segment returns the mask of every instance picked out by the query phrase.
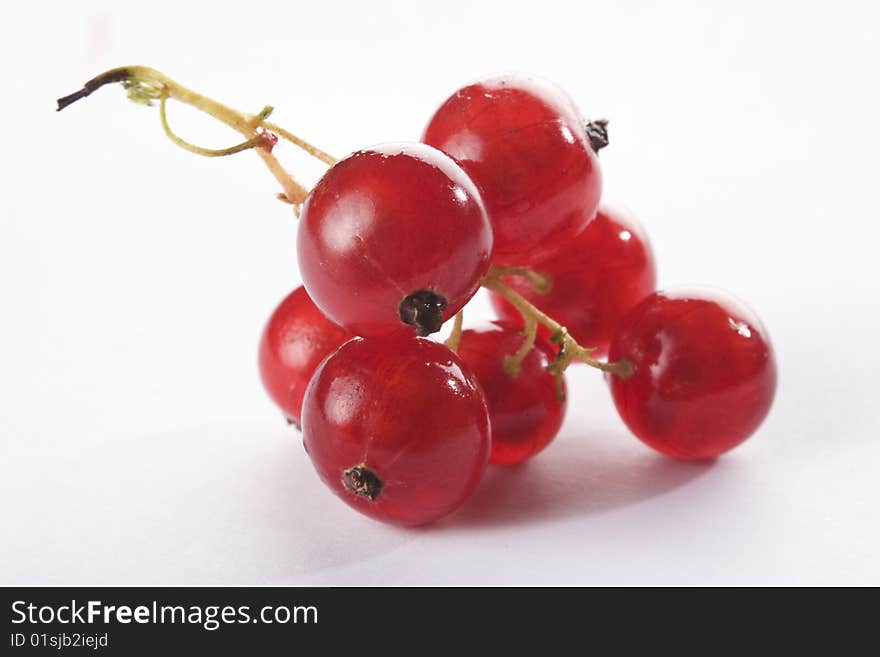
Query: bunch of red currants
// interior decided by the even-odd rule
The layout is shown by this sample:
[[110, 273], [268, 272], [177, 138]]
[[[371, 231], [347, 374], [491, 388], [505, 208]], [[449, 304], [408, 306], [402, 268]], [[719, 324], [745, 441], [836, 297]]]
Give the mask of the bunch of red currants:
[[[403, 526], [433, 522], [460, 506], [477, 486], [488, 464], [512, 465], [535, 456], [551, 442], [561, 426], [566, 406], [565, 367], [579, 361], [603, 370], [621, 418], [637, 437], [660, 452], [682, 459], [710, 459], [736, 446], [756, 431], [770, 409], [776, 388], [776, 365], [767, 333], [758, 318], [739, 302], [724, 294], [702, 290], [655, 291], [655, 262], [644, 231], [629, 215], [599, 205], [602, 185], [597, 152], [608, 143], [605, 121], [586, 122], [565, 92], [544, 81], [519, 75], [488, 79], [458, 90], [433, 114], [421, 142], [388, 144], [358, 151], [332, 166], [304, 201], [298, 231], [298, 255], [304, 286], [291, 293], [272, 314], [260, 343], [260, 371], [267, 390], [289, 419], [302, 427], [305, 448], [323, 481], [348, 504], [374, 518]], [[499, 320], [479, 330], [461, 330], [461, 311], [481, 285], [490, 289]], [[426, 338], [454, 317], [454, 329], [445, 344]]]
[[[660, 452], [681, 459], [712, 459], [748, 439], [768, 414], [776, 389], [776, 361], [765, 329], [753, 312], [725, 294], [703, 290], [655, 291], [655, 264], [645, 233], [629, 215], [599, 205], [602, 185], [597, 152], [609, 143], [606, 121], [585, 122], [567, 94], [547, 82], [522, 76], [492, 78], [460, 89], [435, 112], [420, 143], [387, 144], [357, 152], [340, 161], [267, 120], [273, 108], [247, 115], [190, 90], [151, 67], [129, 66], [108, 70], [57, 102], [59, 111], [110, 83], [121, 83], [132, 100], [144, 106], [159, 102], [163, 130], [178, 147], [211, 158], [255, 149], [285, 191], [280, 198], [301, 208], [297, 250], [304, 284], [277, 307], [262, 336], [259, 360], [264, 386], [292, 423], [301, 425], [306, 450], [324, 482], [351, 506], [374, 518], [403, 526], [433, 522], [457, 508], [477, 486], [488, 464], [513, 465], [533, 457], [550, 443], [562, 424], [566, 401], [565, 369], [575, 361], [604, 371], [620, 416], [637, 437]], [[164, 111], [168, 98], [194, 106], [244, 135], [246, 141], [226, 149], [206, 149], [174, 135]], [[295, 181], [271, 153], [279, 135], [332, 167], [311, 192]], [[481, 286], [490, 290], [499, 319], [481, 330], [462, 330], [462, 309]], [[453, 319], [452, 332], [444, 344], [426, 338]]]

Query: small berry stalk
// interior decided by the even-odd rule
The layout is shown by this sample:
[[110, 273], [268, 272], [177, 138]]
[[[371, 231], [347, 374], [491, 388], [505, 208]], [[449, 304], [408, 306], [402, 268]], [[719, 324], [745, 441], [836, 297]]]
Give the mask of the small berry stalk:
[[[539, 324], [551, 330], [551, 342], [559, 345], [559, 352], [556, 359], [547, 369], [556, 376], [561, 375], [572, 362], [578, 361], [607, 373], [626, 379], [634, 374], [634, 365], [627, 359], [609, 363], [592, 359], [591, 354], [595, 349], [582, 346], [569, 334], [566, 328], [543, 312], [501, 279], [503, 275], [521, 275], [521, 271], [512, 271], [507, 267], [491, 271], [483, 281], [483, 286], [503, 297], [519, 311], [526, 325], [525, 332], [526, 338], [521, 348], [506, 361], [505, 366], [511, 376], [516, 376], [523, 358], [528, 354], [534, 344]], [[527, 275], [529, 279], [537, 279], [541, 274], [529, 271]], [[549, 282], [548, 278], [542, 280]]]
[[[286, 130], [266, 120], [274, 109], [267, 105], [258, 114], [250, 114], [233, 109], [220, 102], [196, 92], [180, 84], [153, 68], [142, 66], [127, 66], [109, 70], [87, 81], [81, 89], [57, 100], [57, 112], [62, 110], [109, 84], [121, 83], [131, 101], [150, 107], [155, 102], [159, 103], [162, 122], [166, 134], [175, 144], [193, 153], [210, 157], [223, 156], [254, 149], [284, 190], [285, 199], [296, 206], [302, 205], [309, 191], [294, 179], [271, 152], [279, 135], [314, 157], [330, 165], [336, 164], [336, 159]], [[167, 99], [175, 100], [198, 109], [230, 127], [246, 137], [246, 141], [226, 149], [208, 149], [196, 146], [176, 136], [168, 125], [165, 109]]]

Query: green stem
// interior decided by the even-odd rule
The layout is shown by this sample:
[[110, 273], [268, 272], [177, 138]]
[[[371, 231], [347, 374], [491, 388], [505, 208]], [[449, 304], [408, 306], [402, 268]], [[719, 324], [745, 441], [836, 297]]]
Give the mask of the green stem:
[[192, 153], [206, 157], [220, 157], [234, 154], [257, 147], [261, 147], [266, 145], [266, 138], [261, 134], [238, 144], [234, 146], [223, 149], [210, 149], [198, 146], [186, 141], [173, 132], [167, 120], [166, 107], [167, 96], [161, 96], [159, 108], [161, 122], [166, 135], [170, 140], [178, 146]]
[[524, 325], [523, 333], [524, 339], [522, 344], [515, 353], [505, 357], [503, 365], [506, 372], [509, 376], [514, 377], [519, 375], [524, 360], [531, 351], [534, 346], [537, 334], [538, 323], [534, 317], [523, 315]]
[[568, 334], [566, 328], [540, 310], [499, 278], [504, 269], [491, 269], [483, 281], [483, 286], [501, 295], [519, 311], [527, 325], [529, 321], [544, 325], [551, 330], [554, 340], [560, 344], [559, 358], [550, 367], [550, 371], [555, 374], [561, 373], [573, 360], [577, 360], [602, 371], [624, 378], [629, 378], [635, 371], [633, 363], [626, 359], [611, 363], [606, 363], [593, 359], [590, 355], [593, 349], [582, 346]]
[[461, 339], [463, 324], [463, 310], [460, 310], [455, 316], [452, 330], [448, 338], [444, 343], [448, 348], [455, 352], [457, 352]]
[[[242, 134], [247, 141], [235, 148], [242, 150], [254, 139], [265, 139], [260, 130], [271, 130], [317, 158], [331, 164], [335, 161], [332, 157], [289, 132], [265, 121], [271, 108], [255, 115], [241, 112], [183, 86], [157, 70], [142, 66], [129, 66], [109, 70], [86, 82], [81, 89], [58, 100], [59, 111], [108, 84], [121, 83], [126, 88], [131, 99], [144, 104], [150, 104], [154, 100], [159, 100], [166, 132], [176, 144], [198, 154], [212, 156], [218, 154], [208, 149], [202, 149], [182, 140], [167, 129], [167, 122], [164, 118], [164, 101], [168, 98], [187, 104], [211, 116]], [[269, 150], [264, 148], [254, 148], [256, 152], [282, 187], [287, 200], [297, 206], [303, 203], [309, 191], [292, 177]]]

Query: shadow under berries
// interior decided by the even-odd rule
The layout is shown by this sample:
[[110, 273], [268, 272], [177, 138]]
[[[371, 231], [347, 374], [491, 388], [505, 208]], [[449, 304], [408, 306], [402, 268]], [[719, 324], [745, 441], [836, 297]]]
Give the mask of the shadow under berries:
[[706, 473], [713, 467], [715, 461], [685, 462], [662, 456], [639, 446], [626, 446], [631, 437], [623, 433], [615, 433], [564, 436], [543, 453], [522, 465], [513, 467], [491, 467], [471, 500], [459, 511], [440, 524], [444, 527], [475, 529], [510, 525], [542, 523], [565, 517], [586, 516], [615, 510], [662, 495], [685, 485]]

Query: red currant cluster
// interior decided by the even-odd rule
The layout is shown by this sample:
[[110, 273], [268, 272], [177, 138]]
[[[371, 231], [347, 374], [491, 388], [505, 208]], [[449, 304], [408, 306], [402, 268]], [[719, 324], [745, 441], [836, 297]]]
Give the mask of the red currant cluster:
[[[661, 452], [683, 459], [708, 459], [731, 449], [753, 433], [770, 409], [776, 382], [775, 360], [763, 325], [749, 310], [727, 296], [703, 291], [655, 292], [655, 263], [644, 231], [630, 216], [599, 206], [602, 179], [596, 152], [608, 142], [604, 122], [586, 123], [567, 94], [545, 82], [519, 76], [489, 79], [458, 90], [435, 112], [420, 144], [388, 144], [356, 152], [331, 168], [306, 199], [298, 228], [298, 256], [304, 284], [280, 304], [267, 325], [260, 347], [260, 369], [268, 391], [292, 422], [302, 423], [305, 447], [323, 481], [351, 506], [376, 519], [409, 526], [434, 521], [458, 507], [478, 485], [487, 463], [512, 465], [533, 457], [551, 442], [563, 421], [566, 394], [563, 371], [575, 359], [603, 366], [620, 416], [638, 437]], [[455, 331], [446, 346], [424, 338], [459, 313], [482, 284], [491, 289], [499, 320], [480, 330]]]
[[[284, 188], [283, 198], [301, 208], [297, 247], [304, 286], [291, 293], [272, 314], [261, 339], [259, 361], [264, 385], [291, 422], [301, 425], [307, 451], [322, 480], [349, 505], [378, 520], [413, 526], [434, 521], [456, 509], [477, 486], [488, 464], [512, 465], [533, 457], [550, 443], [562, 424], [566, 403], [565, 369], [575, 361], [603, 370], [621, 418], [637, 437], [660, 452], [682, 459], [710, 459], [748, 439], [768, 414], [776, 388], [776, 365], [767, 333], [755, 314], [727, 295], [703, 290], [655, 291], [655, 262], [644, 231], [629, 215], [599, 205], [602, 185], [597, 152], [608, 143], [605, 121], [585, 122], [568, 95], [547, 82], [520, 76], [493, 78], [459, 89], [435, 112], [420, 143], [395, 143], [358, 151], [340, 162], [266, 120], [272, 108], [246, 115], [185, 88], [152, 68], [126, 67], [105, 72], [59, 102], [59, 110], [110, 82], [121, 82], [137, 103], [159, 102], [165, 133], [186, 150], [211, 157], [255, 149]], [[201, 149], [172, 134], [164, 113], [168, 97], [193, 105], [242, 133], [247, 141], [224, 150]], [[279, 135], [332, 166], [310, 193], [292, 178], [271, 153]], [[489, 288], [499, 319], [481, 330], [462, 330], [462, 309], [481, 286]], [[442, 344], [428, 338], [453, 319], [452, 335]]]

